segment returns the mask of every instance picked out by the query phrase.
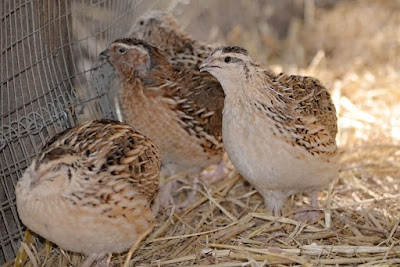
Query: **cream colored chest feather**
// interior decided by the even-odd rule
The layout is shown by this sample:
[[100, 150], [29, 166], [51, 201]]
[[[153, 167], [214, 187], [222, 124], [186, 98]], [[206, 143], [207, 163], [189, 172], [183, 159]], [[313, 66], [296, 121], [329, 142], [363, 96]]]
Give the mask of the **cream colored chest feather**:
[[330, 166], [327, 164], [314, 159], [299, 148], [293, 146], [282, 138], [273, 134], [272, 129], [273, 125], [269, 120], [264, 117], [260, 117], [257, 113], [248, 113], [243, 109], [235, 110], [224, 110], [223, 127], [223, 139], [226, 150], [231, 160], [240, 173], [248, 180], [257, 187], [267, 188], [271, 190], [285, 189], [292, 188], [296, 190], [300, 190], [304, 188], [317, 187], [326, 183], [334, 176], [329, 170]]

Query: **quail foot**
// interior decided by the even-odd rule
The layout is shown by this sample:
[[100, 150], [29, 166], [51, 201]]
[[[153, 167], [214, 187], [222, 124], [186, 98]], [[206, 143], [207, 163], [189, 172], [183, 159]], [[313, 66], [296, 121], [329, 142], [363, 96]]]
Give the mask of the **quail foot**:
[[329, 93], [326, 89], [317, 79], [310, 77], [283, 74], [273, 75], [252, 60], [247, 50], [236, 46], [217, 47], [201, 65], [201, 71], [206, 71], [219, 80], [225, 93], [225, 99], [223, 113], [223, 137], [225, 149], [233, 164], [238, 170], [262, 195], [269, 210], [276, 216], [280, 216], [283, 205], [288, 196], [300, 192], [313, 192], [326, 187], [338, 176], [337, 147], [335, 140], [337, 132], [337, 120], [334, 107]]
[[160, 153], [156, 146], [147, 138], [124, 123], [107, 120], [89, 121], [61, 133], [50, 139], [30, 165], [16, 186], [16, 194], [18, 213], [23, 223], [31, 230], [65, 250], [81, 253], [88, 256], [83, 266], [90, 266], [94, 261], [102, 259], [108, 253], [119, 253], [124, 252], [147, 235], [153, 229], [154, 217], [150, 204], [158, 188], [160, 165]]

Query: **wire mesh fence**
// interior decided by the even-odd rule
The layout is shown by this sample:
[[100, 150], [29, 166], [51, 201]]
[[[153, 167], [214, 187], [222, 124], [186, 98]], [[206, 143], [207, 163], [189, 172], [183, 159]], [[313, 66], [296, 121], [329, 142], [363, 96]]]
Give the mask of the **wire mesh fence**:
[[24, 228], [18, 218], [14, 190], [17, 182], [47, 138], [84, 120], [102, 118], [115, 118], [115, 113], [104, 82], [104, 73], [109, 73], [110, 66], [95, 64], [99, 52], [112, 40], [126, 33], [132, 24], [138, 11], [144, 9], [146, 4], [139, 1], [77, 0], [1, 0], [0, 5], [0, 88], [0, 238], [0, 265], [14, 258], [19, 246], [19, 241], [23, 234]]

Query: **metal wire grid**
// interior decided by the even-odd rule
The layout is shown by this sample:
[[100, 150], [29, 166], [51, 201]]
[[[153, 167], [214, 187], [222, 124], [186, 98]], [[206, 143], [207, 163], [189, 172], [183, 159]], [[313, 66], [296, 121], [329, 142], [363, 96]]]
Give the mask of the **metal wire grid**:
[[93, 66], [98, 54], [107, 43], [127, 32], [135, 19], [135, 12], [139, 1], [87, 0], [0, 0], [0, 29], [0, 179], [0, 265], [14, 258], [19, 248], [19, 241], [23, 234], [24, 228], [18, 218], [15, 199], [15, 187], [18, 180], [47, 139], [57, 133], [87, 119], [104, 118], [116, 118], [108, 96], [107, 86], [104, 86], [104, 73], [110, 71], [108, 66]]

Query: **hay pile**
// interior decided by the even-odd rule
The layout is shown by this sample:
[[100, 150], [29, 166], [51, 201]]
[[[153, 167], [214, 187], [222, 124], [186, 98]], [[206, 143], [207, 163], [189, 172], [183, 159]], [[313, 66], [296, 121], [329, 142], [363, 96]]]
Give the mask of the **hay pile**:
[[[316, 76], [330, 88], [338, 111], [340, 132], [338, 138], [342, 156], [340, 178], [331, 189], [319, 193], [319, 200], [322, 207], [319, 218], [306, 224], [293, 219], [293, 213], [308, 207], [309, 197], [299, 195], [292, 197], [286, 204], [283, 217], [275, 218], [266, 214], [262, 197], [232, 169], [225, 180], [209, 185], [201, 184], [198, 188], [198, 200], [184, 212], [166, 211], [158, 215], [156, 228], [140, 245], [130, 262], [130, 266], [263, 266], [272, 264], [283, 265], [352, 265], [367, 266], [400, 264], [399, 198], [400, 194], [400, 46], [400, 7], [399, 1], [342, 1], [330, 10], [315, 9], [304, 21], [293, 21], [286, 39], [280, 42], [274, 53], [283, 64], [274, 69]], [[77, 266], [84, 259], [79, 255], [62, 251], [49, 245], [37, 246], [34, 241], [37, 237], [27, 233], [27, 237], [21, 248], [16, 262], [17, 266]], [[116, 263], [124, 264], [125, 255], [113, 255], [112, 260]], [[188, 188], [193, 187], [191, 180], [187, 178]], [[264, 36], [260, 41], [270, 39]]]

